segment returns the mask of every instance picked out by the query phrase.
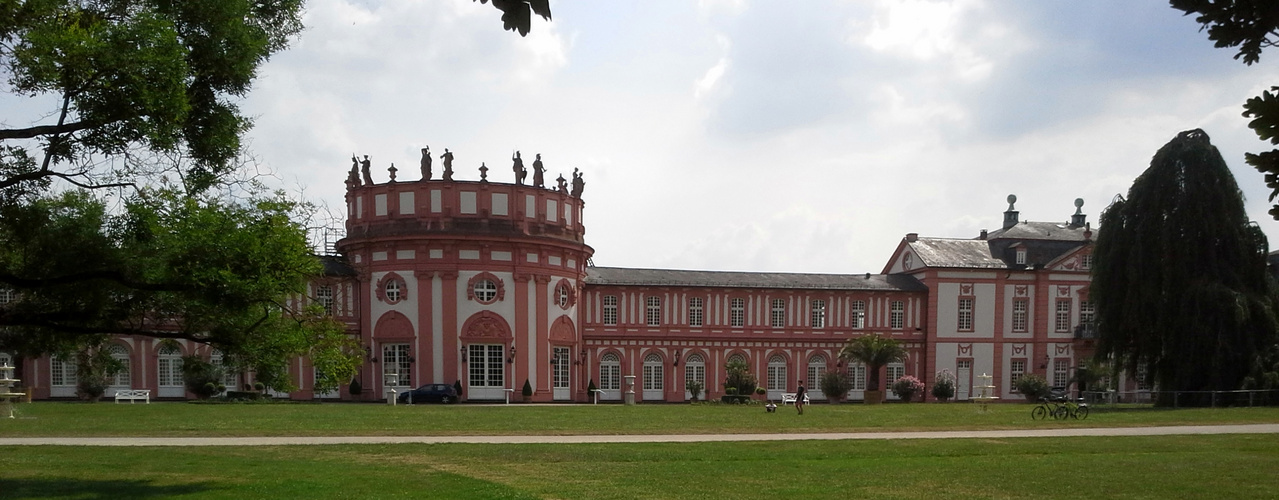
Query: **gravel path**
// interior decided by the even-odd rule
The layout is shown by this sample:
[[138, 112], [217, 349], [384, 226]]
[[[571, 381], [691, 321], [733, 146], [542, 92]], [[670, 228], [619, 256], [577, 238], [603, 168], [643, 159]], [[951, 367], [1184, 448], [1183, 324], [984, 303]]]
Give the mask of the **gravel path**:
[[503, 444], [536, 443], [610, 443], [823, 440], [1005, 438], [1095, 436], [1136, 436], [1204, 434], [1279, 434], [1279, 423], [1242, 425], [1170, 426], [1154, 427], [1090, 428], [959, 431], [824, 433], [760, 434], [622, 435], [516, 436], [361, 436], [293, 437], [64, 437], [0, 438], [0, 446], [27, 445], [83, 446], [266, 446], [299, 445], [438, 443]]

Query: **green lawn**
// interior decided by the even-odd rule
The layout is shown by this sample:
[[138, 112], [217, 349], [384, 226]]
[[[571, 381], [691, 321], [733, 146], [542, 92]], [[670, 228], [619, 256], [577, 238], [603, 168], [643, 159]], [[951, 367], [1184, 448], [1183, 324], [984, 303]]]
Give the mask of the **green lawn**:
[[1275, 498], [1279, 485], [1279, 435], [1204, 435], [1194, 436], [857, 441], [802, 441], [749, 443], [525, 445], [440, 445], [148, 448], [43, 447], [10, 447], [0, 454], [0, 498], [562, 498], [972, 498]]
[[1085, 421], [1031, 421], [1029, 404], [991, 405], [985, 413], [973, 404], [814, 405], [800, 418], [791, 407], [780, 408], [778, 413], [768, 414], [759, 406], [708, 405], [584, 405], [534, 406], [440, 405], [390, 406], [375, 404], [208, 404], [168, 403], [138, 404], [39, 402], [18, 406], [19, 419], [0, 419], [0, 436], [308, 436], [331, 435], [507, 435], [765, 433], [888, 431], [905, 430], [1024, 429], [1071, 427], [1106, 427], [1279, 422], [1279, 408], [1180, 409], [1169, 410], [1140, 407], [1096, 411]]

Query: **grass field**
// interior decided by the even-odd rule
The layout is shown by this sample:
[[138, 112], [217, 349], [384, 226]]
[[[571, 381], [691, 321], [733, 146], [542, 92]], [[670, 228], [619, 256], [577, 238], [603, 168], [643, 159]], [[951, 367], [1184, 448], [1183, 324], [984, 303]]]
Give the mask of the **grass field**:
[[[118, 498], [727, 498], [775, 497], [796, 498], [1277, 498], [1279, 488], [1279, 435], [1189, 435], [1136, 437], [605, 444], [552, 444], [487, 445], [437, 444], [249, 447], [131, 448], [33, 446], [7, 447], [0, 451], [0, 498], [77, 499]], [[1279, 422], [1279, 408], [1162, 410], [1130, 408], [1095, 413], [1085, 422], [1033, 422], [1027, 405], [996, 405], [984, 413], [967, 404], [817, 405], [800, 418], [791, 408], [769, 415], [762, 408], [706, 405], [574, 406], [389, 406], [365, 404], [284, 404], [212, 405], [173, 403], [145, 405], [40, 403], [19, 406], [19, 419], [0, 419], [0, 436], [128, 436], [576, 434], [815, 432], [1037, 428]]]
[[821, 441], [750, 443], [527, 445], [442, 445], [150, 448], [10, 447], [0, 457], [0, 498], [464, 498], [884, 498], [1275, 498], [1279, 490], [1279, 436], [1220, 435], [1200, 436], [987, 440]]
[[1096, 411], [1085, 421], [1031, 421], [1031, 405], [1013, 404], [991, 405], [985, 413], [972, 404], [813, 405], [801, 418], [788, 406], [771, 415], [758, 406], [710, 405], [576, 405], [540, 406], [436, 405], [390, 406], [375, 404], [210, 404], [167, 403], [137, 404], [37, 402], [18, 406], [20, 419], [0, 419], [0, 436], [310, 436], [333, 435], [505, 435], [769, 433], [1055, 428], [1060, 427], [1108, 427], [1279, 422], [1279, 408], [1178, 409], [1172, 410], [1136, 407]]

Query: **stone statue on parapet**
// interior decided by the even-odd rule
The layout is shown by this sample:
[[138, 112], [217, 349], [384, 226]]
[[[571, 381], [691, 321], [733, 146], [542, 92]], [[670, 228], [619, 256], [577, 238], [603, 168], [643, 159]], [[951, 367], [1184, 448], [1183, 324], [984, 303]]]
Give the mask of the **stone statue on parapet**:
[[487, 183], [487, 174], [488, 168], [483, 161], [480, 168], [479, 166], [480, 176], [480, 182]]
[[453, 173], [452, 169], [452, 165], [454, 157], [447, 147], [445, 153], [441, 155], [444, 170], [443, 171], [443, 180], [448, 181], [453, 181], [452, 177]]
[[352, 160], [352, 166], [348, 176], [347, 182], [348, 188], [360, 187], [359, 168], [359, 162], [357, 156], [353, 153]]
[[575, 168], [572, 177], [571, 196], [578, 198], [580, 198], [585, 184], [581, 174], [577, 168]]
[[512, 167], [517, 185], [522, 185], [527, 175], [527, 171], [523, 164], [519, 151], [515, 151], [513, 158], [513, 163]]
[[557, 186], [556, 190], [564, 195], [569, 193], [566, 180], [561, 173], [557, 179]]
[[432, 158], [429, 149], [429, 145], [421, 149], [422, 156], [420, 162], [422, 180], [430, 180], [432, 173]]
[[532, 165], [533, 165], [534, 172], [533, 185], [537, 187], [545, 187], [544, 182], [544, 174], [545, 170], [542, 163], [540, 154], [537, 154], [535, 160]]
[[373, 186], [374, 182], [371, 177], [371, 162], [368, 155], [364, 155], [364, 159], [360, 162], [361, 164], [361, 170], [364, 184], [368, 186]]

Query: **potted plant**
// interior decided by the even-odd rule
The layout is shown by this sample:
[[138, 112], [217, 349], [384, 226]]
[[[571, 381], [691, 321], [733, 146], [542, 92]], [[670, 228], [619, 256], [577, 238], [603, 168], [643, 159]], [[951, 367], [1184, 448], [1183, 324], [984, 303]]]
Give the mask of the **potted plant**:
[[458, 378], [453, 386], [458, 399], [461, 400], [463, 395], [463, 388], [459, 378]]
[[530, 402], [532, 397], [534, 393], [533, 389], [528, 379], [526, 379], [521, 392], [523, 399], [524, 403]]
[[1019, 378], [1014, 387], [1019, 392], [1025, 396], [1027, 402], [1036, 403], [1041, 399], [1048, 396], [1051, 391], [1046, 379], [1042, 375], [1036, 374], [1028, 374]]
[[891, 387], [892, 391], [904, 402], [910, 402], [916, 394], [922, 393], [924, 386], [923, 382], [913, 376], [906, 375], [896, 380]]
[[934, 385], [931, 392], [933, 396], [943, 403], [955, 396], [956, 377], [947, 370], [942, 370], [936, 374]]
[[763, 387], [756, 387], [754, 393], [758, 396], [766, 396], [767, 394], [767, 390]]
[[822, 375], [820, 382], [820, 389], [827, 399], [829, 403], [834, 404], [842, 400], [852, 388], [851, 381], [846, 372], [839, 370], [827, 371]]
[[686, 388], [690, 395], [691, 396], [690, 401], [694, 402], [698, 401], [700, 395], [704, 387], [702, 383], [694, 380], [686, 381]]
[[864, 399], [865, 404], [877, 404], [883, 401], [879, 373], [883, 367], [889, 363], [903, 361], [907, 354], [905, 348], [896, 340], [873, 334], [850, 339], [840, 352], [839, 357], [846, 361], [860, 362], [866, 365], [868, 373], [868, 381]]

